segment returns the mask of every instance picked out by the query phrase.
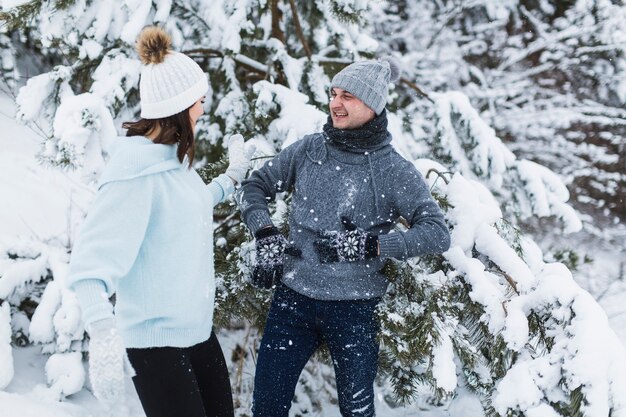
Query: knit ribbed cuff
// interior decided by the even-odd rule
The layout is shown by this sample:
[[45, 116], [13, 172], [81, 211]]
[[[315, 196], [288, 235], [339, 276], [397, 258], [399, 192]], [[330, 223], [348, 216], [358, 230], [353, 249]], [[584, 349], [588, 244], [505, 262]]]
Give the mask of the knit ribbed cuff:
[[114, 317], [112, 304], [109, 302], [106, 288], [103, 281], [96, 279], [87, 279], [76, 282], [71, 286], [76, 294], [81, 307], [83, 320], [86, 327], [96, 321]]
[[384, 235], [379, 235], [380, 255], [381, 257], [386, 258], [392, 257], [397, 259], [402, 260], [407, 258], [407, 249], [405, 240], [401, 232], [397, 232]]
[[268, 211], [264, 210], [256, 210], [246, 215], [246, 224], [250, 230], [253, 235], [261, 228], [269, 226], [274, 226]]

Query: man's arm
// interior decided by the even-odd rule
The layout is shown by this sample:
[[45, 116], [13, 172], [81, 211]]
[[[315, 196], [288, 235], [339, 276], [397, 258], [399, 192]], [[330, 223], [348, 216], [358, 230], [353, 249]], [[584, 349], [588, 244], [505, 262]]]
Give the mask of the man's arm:
[[407, 220], [410, 226], [409, 230], [405, 232], [393, 233], [379, 236], [379, 244], [380, 256], [402, 259], [429, 254], [438, 254], [447, 250], [450, 245], [450, 235], [441, 210], [433, 198], [425, 181], [422, 176], [408, 160], [398, 171], [402, 171], [401, 181], [394, 181], [392, 191], [399, 214]]
[[292, 187], [295, 182], [297, 166], [306, 158], [304, 147], [306, 139], [302, 139], [279, 152], [274, 158], [267, 162], [259, 169], [252, 172], [248, 179], [242, 182], [242, 186], [237, 199], [244, 221], [253, 235], [260, 229], [273, 226], [268, 208], [268, 203], [274, 200], [277, 193], [286, 191]]

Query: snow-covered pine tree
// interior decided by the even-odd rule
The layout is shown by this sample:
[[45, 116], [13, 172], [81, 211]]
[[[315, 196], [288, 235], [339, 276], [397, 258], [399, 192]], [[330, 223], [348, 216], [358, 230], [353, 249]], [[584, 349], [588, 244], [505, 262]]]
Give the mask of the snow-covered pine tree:
[[[4, 12], [11, 44], [42, 54], [42, 74], [31, 78], [18, 94], [18, 119], [38, 127], [44, 139], [40, 160], [80, 171], [86, 184], [93, 184], [106, 158], [106, 148], [121, 122], [137, 117], [138, 62], [133, 51], [134, 38], [145, 24], [162, 23], [173, 35], [175, 47], [194, 57], [209, 74], [212, 90], [207, 98], [208, 115], [200, 120], [198, 136], [203, 177], [209, 179], [223, 168], [221, 138], [237, 131], [257, 144], [259, 163], [307, 133], [319, 130], [325, 119], [329, 77], [348, 62], [390, 53], [400, 58], [405, 73], [402, 83], [395, 87], [389, 115], [394, 146], [423, 172], [444, 209], [453, 234], [453, 247], [445, 255], [402, 263], [390, 262], [385, 272], [393, 284], [380, 309], [382, 351], [380, 388], [389, 407], [420, 397], [434, 404], [448, 404], [460, 387], [468, 387], [483, 405], [486, 415], [537, 416], [601, 416], [626, 414], [623, 351], [596, 303], [573, 282], [570, 272], [563, 265], [546, 263], [534, 240], [519, 228], [529, 216], [559, 216], [565, 229], [576, 230], [581, 224], [567, 202], [567, 189], [551, 171], [509, 151], [499, 137], [514, 141], [519, 130], [512, 130], [520, 111], [538, 139], [550, 139], [543, 120], [529, 117], [525, 93], [548, 89], [529, 67], [513, 65], [498, 69], [498, 65], [512, 59], [525, 34], [509, 30], [508, 21], [533, 8], [523, 2], [459, 2], [330, 0], [324, 1], [186, 1], [90, 2], [72, 1], [32, 2]], [[70, 351], [80, 349], [83, 332], [76, 320], [75, 300], [61, 289], [65, 263], [72, 236], [62, 236], [29, 253], [16, 252], [16, 238], [5, 245], [0, 283], [12, 291], [21, 289], [20, 298], [0, 297], [10, 305], [14, 336], [19, 336], [17, 322], [30, 324], [29, 343], [42, 343], [50, 354], [70, 353], [64, 359], [50, 358], [49, 382], [60, 398], [76, 387], [54, 387], [59, 363], [75, 360]], [[239, 351], [234, 353], [238, 370], [254, 362], [254, 349], [271, 293], [257, 290], [247, 284], [252, 244], [232, 204], [224, 204], [216, 213], [216, 269], [218, 276], [217, 322], [231, 330], [245, 328]], [[295, 406], [298, 414], [315, 413], [335, 395], [327, 380], [332, 370], [322, 353], [303, 373]], [[7, 274], [6, 269], [37, 260], [45, 265], [38, 274]], [[275, 222], [282, 225], [289, 209], [289, 195], [280, 196], [274, 207]], [[250, 382], [240, 385], [239, 409], [249, 408]], [[568, 93], [547, 92], [548, 102], [568, 99]], [[609, 26], [616, 13], [600, 15], [599, 24]], [[542, 0], [536, 10], [550, 9], [550, 3]], [[71, 381], [82, 380], [76, 367], [68, 367], [76, 372]], [[598, 48], [613, 46], [603, 39]], [[606, 88], [618, 88], [610, 80]]]
[[[582, 259], [587, 251], [595, 246], [624, 255], [617, 248], [625, 248], [623, 202], [626, 191], [624, 126], [626, 122], [624, 87], [626, 60], [624, 53], [625, 34], [622, 28], [626, 11], [623, 4], [609, 1], [563, 1], [551, 0], [533, 1], [409, 2], [402, 0], [388, 0], [372, 4], [373, 35], [381, 42], [381, 50], [403, 54], [405, 65], [405, 86], [414, 81], [425, 91], [461, 90], [467, 96], [478, 113], [517, 156], [538, 163], [560, 173], [572, 196], [571, 205], [583, 215], [585, 241], [592, 243], [574, 250], [566, 243], [550, 238], [554, 226], [544, 218], [528, 217], [524, 220], [524, 228], [540, 238], [549, 258], [566, 251]], [[414, 100], [416, 92], [409, 88], [397, 89], [398, 114], [410, 109], [409, 114], [424, 114], [418, 118], [403, 117], [405, 124], [426, 131], [425, 140], [436, 139], [434, 108], [425, 100]], [[598, 295], [616, 278], [623, 278], [623, 274], [616, 270], [614, 274], [589, 274], [581, 284]]]
[[7, 88], [2, 90], [7, 93], [16, 87], [16, 83], [18, 75], [16, 69], [15, 52], [11, 44], [10, 38], [3, 33], [0, 32], [0, 79], [2, 80], [2, 84]]

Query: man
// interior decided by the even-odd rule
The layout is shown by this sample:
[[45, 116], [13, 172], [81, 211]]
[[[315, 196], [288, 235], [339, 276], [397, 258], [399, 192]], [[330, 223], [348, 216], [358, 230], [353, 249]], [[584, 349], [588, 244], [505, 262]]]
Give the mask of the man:
[[[365, 61], [351, 64], [336, 75], [331, 83], [330, 117], [322, 132], [306, 136], [285, 149], [244, 181], [240, 196], [240, 206], [244, 220], [256, 239], [256, 258], [252, 283], [267, 288], [277, 284], [258, 355], [253, 398], [253, 414], [257, 417], [287, 416], [300, 373], [313, 352], [324, 342], [329, 347], [335, 369], [339, 405], [342, 416], [371, 416], [375, 415], [373, 385], [377, 370], [378, 354], [376, 307], [389, 284], [380, 271], [386, 258], [403, 259], [448, 250], [450, 238], [444, 219], [423, 178], [411, 163], [392, 149], [385, 108], [388, 83], [397, 79], [398, 69], [386, 61]], [[293, 191], [289, 223], [289, 242], [272, 223], [267, 205], [277, 192]], [[401, 215], [411, 227], [406, 231], [389, 233]]]

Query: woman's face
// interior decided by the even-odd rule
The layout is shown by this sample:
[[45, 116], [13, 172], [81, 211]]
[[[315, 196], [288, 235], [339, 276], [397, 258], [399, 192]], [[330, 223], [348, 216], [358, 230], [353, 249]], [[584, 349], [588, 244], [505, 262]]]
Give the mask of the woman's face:
[[205, 96], [201, 98], [192, 105], [189, 109], [189, 114], [191, 122], [193, 128], [195, 128], [196, 122], [198, 119], [204, 112], [203, 104], [205, 100]]

